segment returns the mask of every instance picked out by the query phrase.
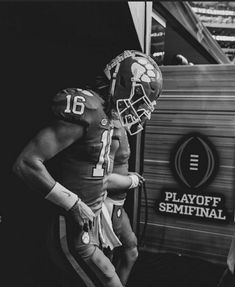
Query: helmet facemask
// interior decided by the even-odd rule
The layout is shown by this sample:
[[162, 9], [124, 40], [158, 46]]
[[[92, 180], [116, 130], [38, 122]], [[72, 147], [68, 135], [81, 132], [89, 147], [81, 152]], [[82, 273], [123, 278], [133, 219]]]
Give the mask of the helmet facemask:
[[151, 114], [154, 110], [156, 102], [151, 103], [144, 90], [142, 84], [133, 81], [130, 96], [128, 99], [121, 99], [117, 100], [116, 105], [117, 110], [120, 120], [122, 124], [126, 129], [130, 135], [134, 135], [143, 130], [143, 126], [146, 120], [151, 118]]

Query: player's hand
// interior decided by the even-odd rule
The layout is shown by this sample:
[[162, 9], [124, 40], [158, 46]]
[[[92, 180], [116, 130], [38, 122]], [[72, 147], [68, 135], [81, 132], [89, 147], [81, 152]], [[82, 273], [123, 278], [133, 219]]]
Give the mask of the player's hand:
[[69, 211], [69, 212], [74, 219], [76, 223], [83, 227], [85, 223], [90, 225], [93, 222], [95, 215], [89, 206], [88, 206], [83, 202], [79, 199], [75, 204]]
[[138, 177], [139, 181], [138, 185], [141, 186], [145, 181], [144, 177], [139, 174], [136, 172], [128, 172], [128, 175], [136, 175]]

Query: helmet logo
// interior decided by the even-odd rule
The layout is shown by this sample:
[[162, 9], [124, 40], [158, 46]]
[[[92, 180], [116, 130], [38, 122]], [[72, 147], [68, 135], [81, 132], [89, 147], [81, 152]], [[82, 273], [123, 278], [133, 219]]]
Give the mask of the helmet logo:
[[148, 83], [152, 82], [151, 81], [151, 78], [155, 78], [153, 80], [155, 79], [156, 75], [154, 71], [153, 72], [154, 67], [144, 58], [142, 58], [138, 59], [138, 63], [136, 63], [136, 62], [132, 64], [131, 69], [133, 76], [133, 81], [142, 81]]
[[147, 72], [148, 76], [153, 77], [155, 77], [155, 73], [151, 70], [148, 70]]
[[133, 63], [131, 67], [132, 75], [133, 73], [134, 79], [132, 80], [137, 81], [139, 81], [141, 77], [145, 72], [146, 71], [144, 67], [141, 65], [137, 63]]

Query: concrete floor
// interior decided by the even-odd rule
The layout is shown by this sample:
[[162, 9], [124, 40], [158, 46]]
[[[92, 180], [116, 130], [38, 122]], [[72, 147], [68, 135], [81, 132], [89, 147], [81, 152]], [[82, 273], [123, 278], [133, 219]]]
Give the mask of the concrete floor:
[[220, 266], [197, 259], [193, 259], [181, 256], [170, 254], [155, 254], [143, 252], [140, 252], [139, 256], [129, 280], [127, 287], [135, 287], [139, 286], [148, 287], [209, 287], [216, 287], [225, 269], [225, 266]]

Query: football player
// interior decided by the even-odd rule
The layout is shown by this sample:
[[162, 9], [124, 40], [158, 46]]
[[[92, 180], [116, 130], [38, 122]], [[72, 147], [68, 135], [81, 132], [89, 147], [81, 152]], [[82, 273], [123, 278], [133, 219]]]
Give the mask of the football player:
[[[143, 128], [144, 122], [151, 117], [152, 112], [157, 99], [160, 95], [162, 90], [162, 75], [158, 66], [150, 57], [130, 58], [120, 63], [117, 57], [106, 66], [105, 72], [108, 78], [115, 82], [116, 89], [110, 92], [113, 97], [122, 98], [118, 102], [118, 111], [121, 121], [116, 120], [114, 123], [114, 132], [112, 137], [112, 141], [110, 154], [111, 162], [111, 171], [118, 174], [125, 175], [130, 174], [128, 164], [130, 153], [128, 138], [126, 131], [131, 135], [139, 133]], [[111, 255], [121, 282], [125, 286], [132, 268], [138, 256], [137, 243], [137, 239], [132, 229], [128, 216], [123, 207], [127, 193], [121, 190], [109, 189], [105, 203], [112, 217], [113, 229], [123, 245], [114, 251], [114, 257]], [[131, 73], [130, 65], [133, 69], [138, 69], [135, 79]], [[126, 100], [128, 94], [132, 96]]]
[[[70, 261], [76, 270], [76, 262], [81, 258], [86, 262], [88, 267], [92, 270], [104, 286], [123, 286], [110, 261], [104, 254], [99, 246], [113, 248], [122, 244], [114, 233], [104, 203], [107, 189], [123, 189], [137, 187], [142, 179], [139, 175], [133, 174], [126, 176], [112, 173], [108, 174], [110, 162], [109, 152], [113, 133], [113, 114], [118, 112], [122, 119], [122, 123], [126, 128], [134, 133], [141, 129], [141, 121], [154, 109], [155, 98], [144, 94], [144, 100], [138, 101], [139, 97], [143, 98], [143, 92], [141, 83], [150, 81], [154, 89], [154, 83], [158, 81], [158, 75], [153, 68], [147, 66], [148, 58], [145, 54], [135, 51], [124, 51], [109, 67], [114, 67], [127, 59], [131, 64], [126, 67], [132, 77], [126, 80], [132, 88], [131, 93], [123, 95], [116, 92], [121, 88], [116, 80], [115, 73], [105, 72], [110, 73], [110, 93], [103, 98], [93, 90], [74, 88], [63, 89], [54, 97], [52, 108], [54, 119], [48, 126], [40, 131], [28, 144], [20, 154], [14, 165], [14, 171], [20, 177], [33, 189], [42, 193], [45, 199], [58, 206], [64, 211], [67, 243], [69, 247], [67, 250], [70, 254]], [[59, 154], [60, 156], [60, 171], [61, 175], [60, 182], [50, 174], [46, 166], [46, 162]], [[136, 109], [128, 115], [129, 104], [133, 98]], [[147, 112], [142, 111], [146, 108]]]
[[[125, 286], [132, 268], [138, 256], [137, 239], [133, 231], [127, 214], [123, 207], [127, 194], [125, 191], [122, 191], [113, 189], [109, 189], [107, 198], [105, 199], [105, 203], [109, 211], [110, 215], [112, 219], [113, 229], [115, 233], [121, 241], [122, 245], [121, 247], [115, 249], [114, 252], [108, 250], [108, 254], [112, 261], [116, 269], [116, 271], [124, 287]], [[129, 162], [130, 151], [128, 139], [125, 128], [121, 124], [119, 121], [115, 121], [114, 132], [112, 141], [110, 154], [112, 166], [113, 167], [112, 171], [119, 174], [125, 175], [129, 175], [129, 167], [128, 160]]]

